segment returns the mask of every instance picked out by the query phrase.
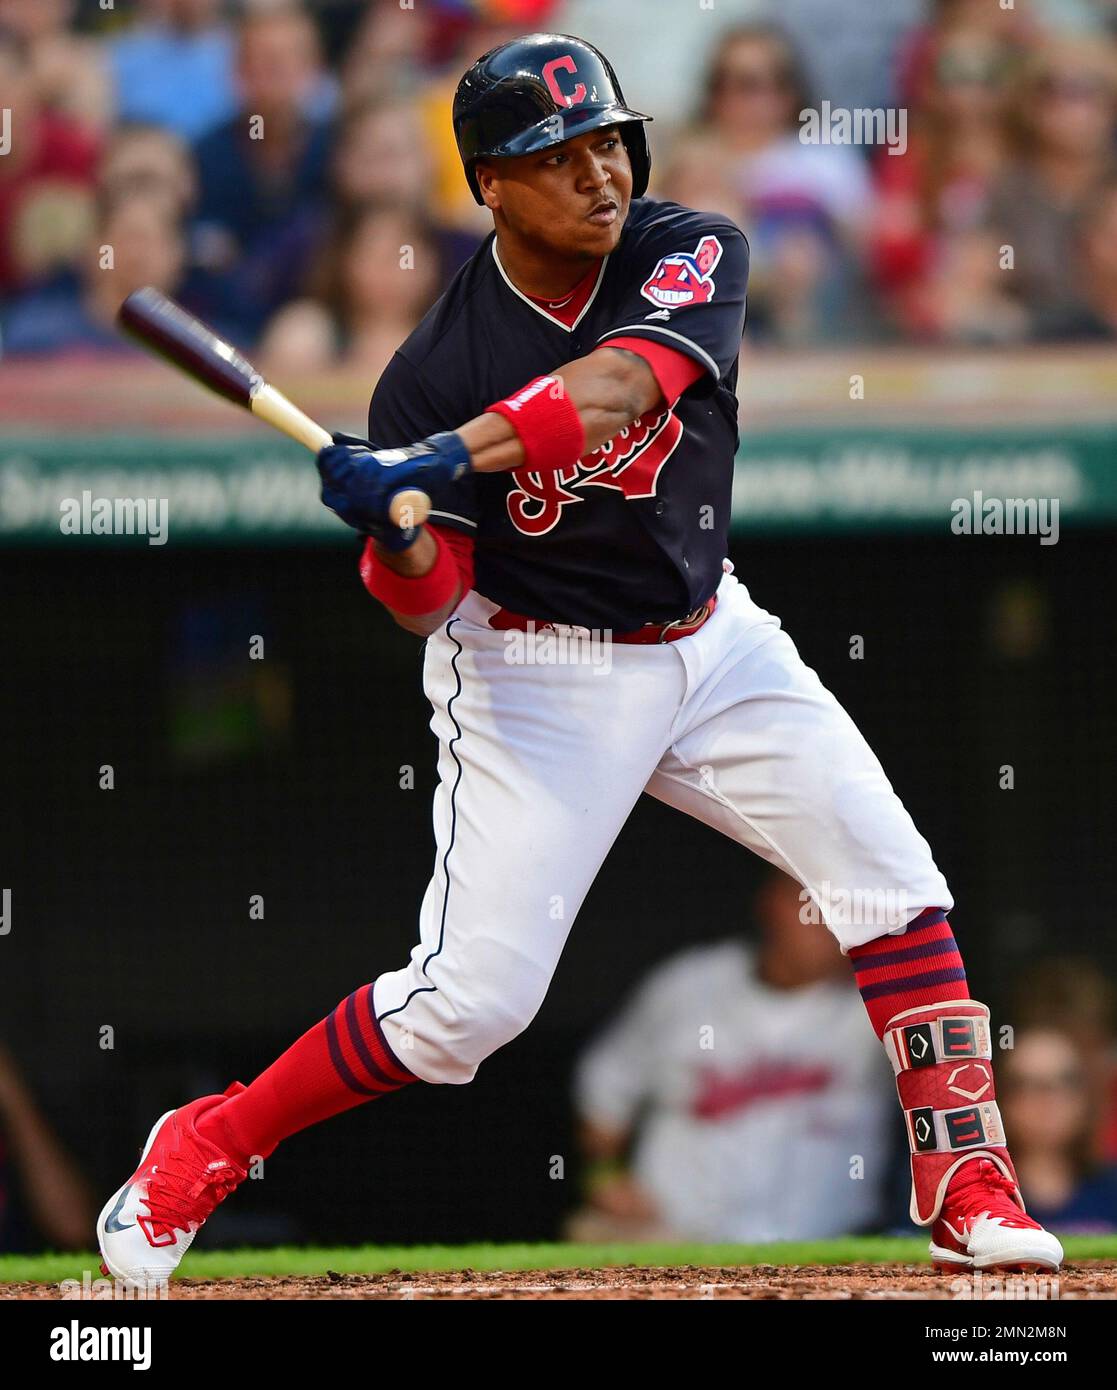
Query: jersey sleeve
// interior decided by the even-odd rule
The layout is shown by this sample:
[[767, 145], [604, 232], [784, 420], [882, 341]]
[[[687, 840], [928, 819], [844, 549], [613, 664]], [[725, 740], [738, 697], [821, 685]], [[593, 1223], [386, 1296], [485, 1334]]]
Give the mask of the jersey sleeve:
[[705, 370], [690, 389], [693, 394], [711, 394], [737, 362], [745, 318], [750, 249], [743, 233], [725, 218], [677, 209], [673, 214], [658, 216], [638, 229], [623, 266], [629, 282], [607, 331], [598, 337], [598, 346], [617, 338], [643, 338], [671, 347], [695, 360]]
[[[421, 440], [434, 433], [457, 430], [467, 418], [438, 396], [419, 370], [397, 352], [383, 372], [374, 391], [369, 409], [368, 438], [375, 448], [398, 448]], [[476, 530], [478, 517], [474, 478], [468, 477], [435, 490], [432, 496], [431, 520], [439, 525], [472, 533]]]

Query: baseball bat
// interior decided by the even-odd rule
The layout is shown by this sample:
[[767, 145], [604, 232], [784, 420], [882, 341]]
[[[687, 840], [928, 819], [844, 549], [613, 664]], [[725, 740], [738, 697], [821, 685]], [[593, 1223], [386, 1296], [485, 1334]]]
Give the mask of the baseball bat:
[[[213, 330], [159, 290], [149, 287], [132, 292], [124, 301], [118, 313], [119, 324], [128, 334], [207, 388], [263, 420], [315, 453], [332, 442], [332, 435], [264, 379], [242, 355]], [[395, 525], [416, 526], [428, 519], [431, 499], [418, 489], [403, 489], [392, 497], [388, 515]]]

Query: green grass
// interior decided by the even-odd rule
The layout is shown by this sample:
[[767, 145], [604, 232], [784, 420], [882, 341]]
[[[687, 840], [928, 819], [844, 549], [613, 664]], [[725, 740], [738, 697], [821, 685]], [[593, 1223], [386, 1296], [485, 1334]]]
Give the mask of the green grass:
[[[331, 1270], [343, 1273], [425, 1272], [470, 1269], [477, 1271], [514, 1270], [543, 1270], [632, 1265], [650, 1267], [673, 1265], [720, 1266], [842, 1264], [895, 1262], [923, 1264], [927, 1258], [926, 1239], [867, 1237], [812, 1242], [757, 1245], [646, 1244], [640, 1245], [526, 1244], [406, 1247], [279, 1247], [261, 1250], [193, 1251], [183, 1264], [182, 1275], [203, 1278], [282, 1275], [321, 1275]], [[85, 1269], [98, 1276], [99, 1256], [89, 1255], [0, 1256], [0, 1282], [57, 1282], [67, 1278], [80, 1278]], [[1064, 1240], [1068, 1260], [1099, 1259], [1117, 1262], [1117, 1237], [1072, 1237]]]

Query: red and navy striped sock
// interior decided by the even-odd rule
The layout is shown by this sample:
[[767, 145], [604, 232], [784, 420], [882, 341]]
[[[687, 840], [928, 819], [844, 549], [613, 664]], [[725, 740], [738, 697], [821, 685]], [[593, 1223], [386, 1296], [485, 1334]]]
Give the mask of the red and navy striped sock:
[[969, 997], [963, 962], [944, 910], [929, 907], [912, 921], [903, 935], [886, 935], [850, 950], [848, 954], [854, 965], [857, 984], [877, 1036], [881, 1038], [890, 1019], [906, 1010]]
[[252, 1156], [267, 1157], [282, 1139], [306, 1127], [362, 1103], [396, 1090], [418, 1078], [393, 1055], [374, 1013], [371, 983], [357, 990], [292, 1045], [247, 1088], [203, 1115], [198, 1124], [199, 1133], [211, 1138], [240, 1162]]

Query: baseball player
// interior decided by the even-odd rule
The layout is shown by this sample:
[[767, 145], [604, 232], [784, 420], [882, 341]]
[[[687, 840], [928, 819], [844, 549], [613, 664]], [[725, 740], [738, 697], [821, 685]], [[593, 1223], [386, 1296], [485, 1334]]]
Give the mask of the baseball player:
[[[628, 108], [609, 61], [578, 38], [540, 33], [497, 47], [470, 67], [457, 88], [452, 117], [467, 181], [495, 228], [387, 367], [371, 400], [368, 442], [340, 436], [319, 455], [323, 502], [366, 539], [360, 566], [364, 587], [425, 644], [424, 685], [439, 746], [435, 861], [409, 963], [358, 988], [250, 1084], [196, 1100], [156, 1121], [136, 1170], [103, 1207], [97, 1231], [107, 1273], [139, 1280], [169, 1276], [216, 1205], [292, 1132], [415, 1082], [465, 1084], [487, 1056], [519, 1034], [538, 1011], [583, 898], [639, 795], [645, 791], [728, 835], [801, 883], [851, 961], [871, 1020], [893, 1066], [912, 1148], [912, 1219], [932, 1228], [931, 1257], [943, 1268], [1059, 1267], [1061, 1245], [1025, 1214], [994, 1096], [988, 1008], [971, 998], [947, 915], [954, 902], [931, 854], [857, 728], [725, 561], [737, 427], [736, 379], [748, 270], [748, 243], [729, 219], [648, 198], [647, 117]], [[388, 520], [392, 495], [413, 488], [433, 499], [429, 522], [398, 529]]]

